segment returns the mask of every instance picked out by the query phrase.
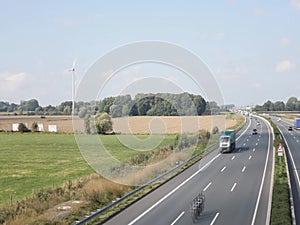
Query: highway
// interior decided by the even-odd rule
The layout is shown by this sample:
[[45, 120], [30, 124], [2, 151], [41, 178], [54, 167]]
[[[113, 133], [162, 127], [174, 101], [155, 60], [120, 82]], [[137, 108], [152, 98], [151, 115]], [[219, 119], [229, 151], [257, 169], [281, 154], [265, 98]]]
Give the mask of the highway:
[[[193, 224], [190, 209], [190, 205], [193, 199], [202, 191], [206, 198], [204, 211], [200, 218], [196, 224], [205, 224], [212, 225], [229, 224], [234, 225], [247, 224], [251, 225], [258, 224], [269, 224], [271, 190], [273, 162], [273, 137], [270, 128], [264, 120], [259, 118], [247, 119], [245, 127], [237, 137], [236, 149], [233, 153], [220, 154], [218, 148], [197, 163], [157, 189], [118, 214], [105, 223], [107, 225], [122, 225], [126, 224], [131, 225], [184, 225]], [[257, 128], [258, 134], [252, 135], [253, 128]], [[259, 120], [260, 124], [256, 124]]]
[[294, 213], [296, 222], [296, 224], [300, 224], [300, 181], [299, 177], [300, 169], [300, 130], [296, 130], [294, 129], [291, 131], [287, 130], [289, 126], [293, 126], [293, 124], [284, 120], [280, 120], [279, 122], [277, 117], [272, 117], [272, 121], [276, 124], [280, 131], [283, 136], [287, 146], [286, 147], [285, 152], [287, 157], [287, 161], [288, 165], [292, 191], [294, 209]]

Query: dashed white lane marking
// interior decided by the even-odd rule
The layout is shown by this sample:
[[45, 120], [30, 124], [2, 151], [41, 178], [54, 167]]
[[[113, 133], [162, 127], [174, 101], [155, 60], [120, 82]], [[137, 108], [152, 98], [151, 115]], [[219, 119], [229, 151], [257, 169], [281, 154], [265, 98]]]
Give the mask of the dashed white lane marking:
[[212, 183], [211, 181], [203, 190], [204, 193], [209, 187]]
[[231, 160], [234, 160], [235, 156], [232, 156]]
[[245, 146], [247, 144], [245, 143], [242, 145]]
[[296, 140], [297, 144], [299, 141], [300, 140]]
[[245, 165], [242, 170], [242, 173], [245, 171], [246, 167]]
[[261, 140], [259, 139], [258, 137], [257, 141]]
[[258, 144], [259, 143], [256, 143], [256, 147]]
[[167, 194], [164, 196], [158, 201], [145, 211], [129, 223], [128, 225], [132, 225], [134, 224], [148, 213], [153, 209], [160, 204], [166, 199], [183, 186], [192, 179], [204, 169], [202, 168], [205, 168], [210, 165], [213, 161], [221, 155], [221, 153], [220, 153], [214, 157], [199, 170], [198, 170], [184, 181], [179, 185]]
[[248, 141], [249, 141], [249, 139], [245, 140]]
[[239, 148], [238, 152], [241, 152], [241, 148]]
[[219, 216], [219, 212], [218, 214], [217, 212], [211, 223], [209, 224], [212, 225], [213, 225], [218, 217]]
[[173, 225], [182, 217], [185, 212], [184, 211], [170, 224]]
[[252, 158], [251, 154], [248, 159], [250, 160]]
[[235, 188], [237, 184], [238, 183], [234, 183], [230, 191], [232, 192]]
[[221, 170], [220, 172], [223, 172], [226, 168], [226, 166], [224, 166]]
[[253, 148], [253, 152], [255, 152], [255, 150], [257, 149]]

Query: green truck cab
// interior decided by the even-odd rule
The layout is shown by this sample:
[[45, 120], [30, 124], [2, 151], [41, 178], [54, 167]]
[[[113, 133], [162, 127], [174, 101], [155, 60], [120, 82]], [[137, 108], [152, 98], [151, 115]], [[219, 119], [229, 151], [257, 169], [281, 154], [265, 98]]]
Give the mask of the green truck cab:
[[231, 129], [229, 130], [225, 130], [221, 132], [221, 135], [219, 141], [220, 152], [224, 153], [227, 152], [232, 152], [235, 148], [236, 137], [235, 136], [235, 130]]

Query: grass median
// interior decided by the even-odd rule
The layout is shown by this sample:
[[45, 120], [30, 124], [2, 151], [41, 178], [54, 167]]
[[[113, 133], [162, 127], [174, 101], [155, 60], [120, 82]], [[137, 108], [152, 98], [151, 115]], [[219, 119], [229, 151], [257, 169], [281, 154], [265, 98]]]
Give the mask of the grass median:
[[291, 213], [290, 196], [288, 178], [287, 170], [286, 166], [285, 157], [283, 156], [278, 156], [277, 151], [279, 144], [283, 144], [283, 140], [279, 131], [275, 124], [271, 120], [270, 122], [273, 128], [275, 137], [274, 143], [275, 151], [276, 149], [275, 156], [275, 161], [274, 180], [272, 200], [271, 219], [271, 225], [277, 225], [286, 224], [284, 225], [292, 224]]

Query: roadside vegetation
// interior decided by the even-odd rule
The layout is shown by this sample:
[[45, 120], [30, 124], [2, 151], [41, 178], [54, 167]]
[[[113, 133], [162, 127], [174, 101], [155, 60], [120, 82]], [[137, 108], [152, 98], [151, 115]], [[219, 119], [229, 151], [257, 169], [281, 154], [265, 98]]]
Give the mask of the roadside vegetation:
[[274, 142], [275, 152], [274, 151], [275, 157], [275, 161], [274, 180], [272, 200], [271, 219], [271, 225], [292, 224], [291, 214], [290, 195], [289, 188], [287, 171], [286, 164], [284, 156], [278, 156], [277, 151], [280, 143], [284, 145], [281, 135], [278, 129], [274, 123], [270, 121], [274, 131], [275, 138]]

